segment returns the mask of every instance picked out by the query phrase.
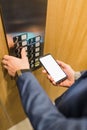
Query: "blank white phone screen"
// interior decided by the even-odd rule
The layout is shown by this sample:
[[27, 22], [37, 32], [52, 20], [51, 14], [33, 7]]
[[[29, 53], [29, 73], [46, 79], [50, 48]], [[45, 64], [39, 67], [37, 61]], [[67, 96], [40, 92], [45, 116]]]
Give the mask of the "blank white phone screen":
[[41, 62], [47, 71], [51, 76], [54, 80], [56, 82], [58, 82], [67, 77], [66, 76], [66, 75], [63, 71], [58, 64], [50, 54], [48, 55], [47, 55], [41, 58], [40, 59]]

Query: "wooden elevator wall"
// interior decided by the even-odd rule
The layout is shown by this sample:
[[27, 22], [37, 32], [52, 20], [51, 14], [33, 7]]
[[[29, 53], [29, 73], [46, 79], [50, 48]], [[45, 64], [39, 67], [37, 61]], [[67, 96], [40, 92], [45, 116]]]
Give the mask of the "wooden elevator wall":
[[[73, 69], [77, 71], [80, 70], [87, 69], [87, 0], [48, 0], [47, 15], [46, 23], [45, 42], [44, 52], [47, 53], [49, 53], [50, 52], [56, 59], [64, 61], [66, 63], [71, 65]], [[36, 74], [40, 82], [48, 94], [51, 99], [54, 100], [56, 96], [58, 96], [66, 90], [66, 88], [52, 86], [43, 74], [41, 74], [41, 71]], [[42, 79], [41, 77], [42, 75]]]

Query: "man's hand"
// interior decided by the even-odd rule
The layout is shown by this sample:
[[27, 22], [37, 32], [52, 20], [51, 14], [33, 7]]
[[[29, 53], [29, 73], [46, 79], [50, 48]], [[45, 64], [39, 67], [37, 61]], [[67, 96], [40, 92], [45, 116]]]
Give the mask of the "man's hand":
[[58, 84], [57, 85], [49, 74], [48, 75], [46, 71], [47, 70], [43, 70], [43, 73], [47, 74], [47, 77], [50, 81], [51, 82], [53, 83], [51, 84], [58, 86], [58, 85], [62, 86], [69, 87], [75, 82], [74, 78], [74, 74], [75, 72], [71, 67], [71, 66], [61, 61], [59, 61], [57, 60], [58, 63], [63, 70], [67, 75], [67, 79], [63, 81]]
[[29, 63], [28, 59], [26, 55], [25, 49], [23, 48], [21, 52], [21, 58], [22, 59], [11, 56], [7, 55], [4, 56], [2, 61], [3, 65], [4, 68], [7, 69], [7, 70], [9, 74], [10, 75], [14, 77], [17, 71], [23, 69], [30, 69]]

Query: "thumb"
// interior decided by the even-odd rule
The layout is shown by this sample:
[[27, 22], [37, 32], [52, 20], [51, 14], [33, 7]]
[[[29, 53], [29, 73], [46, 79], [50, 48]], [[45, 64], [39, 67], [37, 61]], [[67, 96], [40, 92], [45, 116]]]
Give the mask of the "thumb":
[[24, 48], [22, 48], [21, 53], [21, 57], [22, 59], [26, 58], [27, 54]]

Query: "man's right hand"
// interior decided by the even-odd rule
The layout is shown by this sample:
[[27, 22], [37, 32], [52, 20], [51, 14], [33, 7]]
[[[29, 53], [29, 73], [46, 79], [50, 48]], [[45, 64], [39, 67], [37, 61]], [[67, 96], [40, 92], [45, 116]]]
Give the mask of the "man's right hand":
[[43, 70], [43, 73], [47, 74], [47, 77], [53, 85], [66, 87], [70, 87], [75, 81], [74, 76], [75, 71], [71, 68], [71, 66], [61, 61], [59, 61], [57, 60], [58, 63], [63, 70], [67, 75], [67, 79], [63, 81], [58, 84], [56, 84], [52, 78], [46, 71], [47, 70]]

